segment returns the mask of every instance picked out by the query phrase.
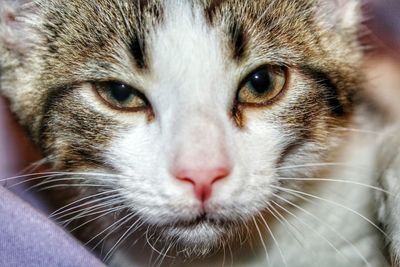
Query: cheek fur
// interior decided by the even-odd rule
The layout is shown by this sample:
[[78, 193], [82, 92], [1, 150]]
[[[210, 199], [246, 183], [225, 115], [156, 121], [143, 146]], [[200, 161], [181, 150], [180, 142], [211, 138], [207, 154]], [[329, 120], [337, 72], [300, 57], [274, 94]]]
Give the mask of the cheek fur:
[[80, 88], [69, 88], [58, 88], [48, 97], [46, 114], [41, 123], [40, 133], [41, 147], [46, 154], [54, 158], [57, 168], [68, 169], [85, 169], [106, 167], [103, 156], [104, 149], [110, 146], [114, 135], [122, 125], [110, 117], [105, 116], [84, 103], [77, 92]]

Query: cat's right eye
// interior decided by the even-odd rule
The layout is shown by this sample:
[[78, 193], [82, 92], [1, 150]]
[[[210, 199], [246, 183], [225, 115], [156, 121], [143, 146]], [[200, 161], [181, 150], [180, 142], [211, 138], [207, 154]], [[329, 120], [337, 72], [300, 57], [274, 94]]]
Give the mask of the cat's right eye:
[[99, 82], [94, 85], [96, 90], [101, 98], [110, 106], [114, 108], [119, 109], [130, 111], [139, 111], [148, 108], [148, 102], [143, 94], [131, 87], [123, 83], [115, 82]]

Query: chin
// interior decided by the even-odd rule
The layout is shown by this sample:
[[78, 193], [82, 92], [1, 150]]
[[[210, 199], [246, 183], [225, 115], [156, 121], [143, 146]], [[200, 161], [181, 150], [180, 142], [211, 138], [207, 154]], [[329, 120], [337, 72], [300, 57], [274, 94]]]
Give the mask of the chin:
[[167, 227], [162, 230], [162, 234], [168, 243], [173, 243], [176, 247], [177, 251], [184, 254], [187, 257], [204, 257], [215, 253], [221, 249], [225, 243], [230, 241], [236, 232], [234, 229], [233, 223], [229, 222], [224, 223], [222, 222], [217, 223], [209, 221], [197, 221], [193, 223], [175, 224]]

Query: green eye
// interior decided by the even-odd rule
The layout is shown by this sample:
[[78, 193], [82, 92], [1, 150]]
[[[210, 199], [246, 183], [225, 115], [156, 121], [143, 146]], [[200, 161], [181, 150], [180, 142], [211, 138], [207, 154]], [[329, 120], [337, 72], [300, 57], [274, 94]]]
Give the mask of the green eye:
[[246, 79], [243, 87], [239, 89], [238, 96], [238, 102], [242, 104], [257, 105], [266, 105], [276, 97], [284, 89], [286, 82], [286, 72], [284, 68], [280, 67], [269, 66], [265, 66], [258, 69], [249, 75]]
[[97, 91], [102, 99], [108, 104], [114, 108], [118, 109], [122, 109], [134, 111], [146, 108], [147, 106], [147, 101], [143, 94], [139, 92], [131, 87], [125, 84], [116, 82], [102, 82], [95, 85]]

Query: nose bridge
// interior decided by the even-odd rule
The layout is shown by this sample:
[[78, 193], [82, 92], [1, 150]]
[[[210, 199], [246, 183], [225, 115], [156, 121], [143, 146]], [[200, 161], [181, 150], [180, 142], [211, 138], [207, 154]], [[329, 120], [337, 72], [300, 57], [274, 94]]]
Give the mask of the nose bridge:
[[193, 184], [194, 194], [200, 202], [205, 203], [211, 196], [214, 184], [221, 180], [225, 180], [231, 173], [232, 165], [227, 149], [226, 138], [226, 131], [223, 121], [216, 116], [212, 116], [208, 113], [197, 112], [196, 115], [188, 113], [183, 116], [185, 119], [181, 121], [176, 129], [177, 131], [174, 137], [175, 148], [173, 160], [170, 171], [171, 175], [181, 182]]
[[213, 167], [223, 162], [229, 161], [229, 157], [226, 142], [227, 137], [225, 128], [224, 127], [223, 119], [208, 113], [202, 112], [187, 112], [182, 120], [178, 124], [174, 136], [174, 144], [175, 148], [174, 159], [175, 164], [179, 165], [183, 165], [191, 169], [200, 169], [206, 167]]

